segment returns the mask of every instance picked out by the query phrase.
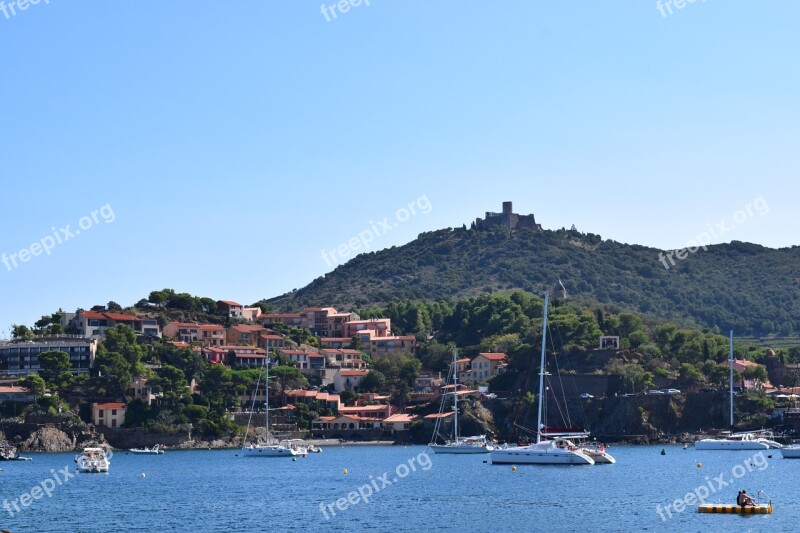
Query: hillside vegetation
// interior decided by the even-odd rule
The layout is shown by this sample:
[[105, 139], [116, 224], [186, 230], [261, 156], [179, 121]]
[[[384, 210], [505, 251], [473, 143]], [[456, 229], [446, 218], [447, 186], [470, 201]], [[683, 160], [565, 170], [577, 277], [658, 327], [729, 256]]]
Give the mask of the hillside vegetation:
[[299, 290], [268, 300], [271, 310], [298, 310], [305, 306], [332, 305], [342, 308], [360, 308], [385, 305], [393, 301], [427, 300], [434, 301], [519, 289], [538, 294], [549, 290], [553, 295], [560, 279], [572, 299], [590, 304], [607, 304], [664, 320], [710, 328], [723, 333], [733, 328], [738, 334], [761, 336], [793, 336], [800, 327], [800, 247], [773, 249], [736, 241], [700, 250], [666, 269], [659, 259], [660, 250], [643, 246], [623, 244], [573, 230], [543, 231], [493, 229], [488, 231], [460, 228], [424, 233], [407, 245], [360, 255]]

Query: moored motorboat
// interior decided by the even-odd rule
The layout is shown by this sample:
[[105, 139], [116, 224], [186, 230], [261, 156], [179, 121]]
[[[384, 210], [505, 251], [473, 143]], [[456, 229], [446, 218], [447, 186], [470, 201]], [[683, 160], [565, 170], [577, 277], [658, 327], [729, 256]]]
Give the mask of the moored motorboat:
[[160, 445], [156, 444], [153, 448], [146, 447], [142, 448], [135, 448], [129, 449], [129, 453], [140, 454], [144, 454], [155, 455], [164, 454], [164, 450], [160, 449]]
[[82, 454], [76, 456], [75, 461], [77, 465], [76, 471], [86, 473], [107, 473], [109, 470], [110, 462], [104, 449], [91, 447], [84, 449]]

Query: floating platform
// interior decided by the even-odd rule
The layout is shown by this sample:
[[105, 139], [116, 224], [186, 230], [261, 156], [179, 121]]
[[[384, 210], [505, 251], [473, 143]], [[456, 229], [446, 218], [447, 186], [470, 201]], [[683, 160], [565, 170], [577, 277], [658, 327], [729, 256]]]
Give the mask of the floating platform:
[[773, 508], [771, 504], [760, 504], [753, 506], [743, 506], [732, 504], [702, 504], [697, 507], [699, 513], [741, 514], [772, 514]]

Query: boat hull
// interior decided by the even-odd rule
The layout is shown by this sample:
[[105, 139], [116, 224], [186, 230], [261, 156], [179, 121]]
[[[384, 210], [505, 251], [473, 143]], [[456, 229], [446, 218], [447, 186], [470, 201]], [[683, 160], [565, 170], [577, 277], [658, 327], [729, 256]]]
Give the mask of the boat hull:
[[762, 450], [770, 448], [769, 444], [756, 440], [737, 440], [715, 439], [705, 439], [695, 442], [695, 450]]
[[295, 457], [301, 455], [305, 455], [299, 450], [295, 450], [282, 446], [256, 446], [254, 447], [246, 447], [242, 449], [242, 455], [249, 457]]
[[589, 450], [583, 449], [582, 452], [593, 459], [595, 464], [615, 464], [616, 462], [615, 458], [606, 452], [595, 450]]
[[495, 450], [491, 452], [491, 456], [492, 464], [531, 464], [554, 465], [594, 465], [595, 461], [583, 452], [576, 450], [572, 451], [568, 450], [548, 449], [544, 450], [531, 446], [526, 447], [514, 447]]
[[790, 447], [785, 447], [780, 450], [781, 454], [782, 454], [783, 458], [790, 459], [800, 459], [800, 446], [795, 447], [794, 446]]
[[481, 446], [465, 445], [431, 445], [430, 447], [436, 454], [484, 454], [489, 453], [493, 450], [492, 446], [485, 445]]

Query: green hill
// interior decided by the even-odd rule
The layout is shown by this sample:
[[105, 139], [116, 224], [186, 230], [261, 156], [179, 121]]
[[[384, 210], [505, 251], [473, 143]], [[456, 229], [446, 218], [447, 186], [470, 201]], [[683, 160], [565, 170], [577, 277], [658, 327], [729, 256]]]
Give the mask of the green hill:
[[512, 231], [502, 228], [483, 230], [460, 228], [424, 233], [406, 245], [360, 255], [303, 288], [267, 301], [273, 310], [296, 310], [305, 306], [334, 305], [341, 308], [378, 306], [399, 300], [442, 300], [520, 288], [540, 295], [544, 291], [554, 292], [560, 279], [571, 298], [589, 303], [609, 304], [659, 318], [755, 336], [792, 336], [800, 329], [800, 247], [773, 249], [742, 242], [710, 246], [685, 258], [666, 269], [657, 249], [602, 240], [598, 235], [578, 233], [575, 229], [537, 232], [525, 229]]

